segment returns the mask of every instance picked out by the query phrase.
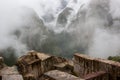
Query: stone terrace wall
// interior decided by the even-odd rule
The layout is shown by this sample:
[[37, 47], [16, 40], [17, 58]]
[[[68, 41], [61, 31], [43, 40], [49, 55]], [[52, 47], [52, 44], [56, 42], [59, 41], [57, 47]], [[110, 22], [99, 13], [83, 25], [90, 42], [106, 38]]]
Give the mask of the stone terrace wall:
[[[96, 75], [97, 73], [98, 72], [102, 71], [106, 73], [106, 74], [103, 75], [105, 76], [101, 75], [103, 76], [99, 78], [101, 79], [94, 79], [97, 80], [118, 80], [119, 77], [120, 79], [120, 63], [118, 62], [116, 62], [108, 60], [99, 59], [91, 58], [88, 56], [82, 54], [78, 54], [78, 53], [74, 55], [74, 72], [75, 72], [77, 76], [84, 78], [88, 75], [91, 74]], [[95, 72], [96, 74], [94, 74]], [[94, 80], [93, 78], [92, 80]]]

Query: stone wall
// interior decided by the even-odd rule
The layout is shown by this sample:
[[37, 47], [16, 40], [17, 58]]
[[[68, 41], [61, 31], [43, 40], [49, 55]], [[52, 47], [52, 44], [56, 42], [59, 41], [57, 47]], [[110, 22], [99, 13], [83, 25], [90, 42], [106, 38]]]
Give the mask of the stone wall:
[[120, 63], [118, 62], [108, 60], [92, 58], [86, 55], [82, 54], [75, 54], [73, 60], [68, 60], [64, 58], [61, 57], [51, 56], [47, 54], [41, 53], [35, 51], [31, 51], [24, 55], [17, 60], [16, 66], [10, 67], [9, 67], [4, 64], [4, 60], [1, 56], [0, 59], [0, 80], [120, 80]]
[[51, 56], [46, 54], [33, 51], [31, 51], [26, 55], [25, 55], [18, 59], [17, 64], [16, 64], [18, 67], [19, 72], [23, 75], [26, 80], [28, 79], [26, 78], [32, 77], [36, 79], [37, 80], [46, 72], [54, 69], [55, 67], [54, 66], [55, 64], [59, 64], [62, 63], [67, 62], [67, 60], [63, 58], [59, 57]]
[[[74, 72], [75, 72], [77, 76], [84, 78], [86, 77], [86, 75], [94, 73], [98, 74], [96, 73], [102, 71], [106, 73], [99, 78], [101, 79], [95, 79], [98, 80], [118, 80], [116, 79], [120, 77], [120, 63], [118, 62], [116, 62], [108, 60], [99, 59], [91, 58], [88, 56], [82, 54], [78, 54], [78, 53], [74, 55]], [[98, 75], [97, 78], [100, 76], [102, 75]]]

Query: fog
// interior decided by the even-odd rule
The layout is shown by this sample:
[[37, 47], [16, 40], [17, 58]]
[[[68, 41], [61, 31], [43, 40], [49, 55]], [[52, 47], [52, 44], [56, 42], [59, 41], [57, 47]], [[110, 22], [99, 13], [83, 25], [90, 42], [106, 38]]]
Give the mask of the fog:
[[65, 0], [4, 0], [0, 0], [0, 51], [1, 55], [5, 56], [6, 58], [10, 58], [10, 55], [13, 54], [17, 57], [21, 56], [30, 50], [34, 50], [42, 52], [49, 53], [60, 56], [68, 57], [68, 58], [72, 57], [73, 54], [77, 52], [85, 54], [87, 54], [93, 57], [104, 58], [111, 56], [119, 55], [120, 53], [120, 18], [120, 13], [119, 15], [120, 9], [120, 1], [118, 0]]

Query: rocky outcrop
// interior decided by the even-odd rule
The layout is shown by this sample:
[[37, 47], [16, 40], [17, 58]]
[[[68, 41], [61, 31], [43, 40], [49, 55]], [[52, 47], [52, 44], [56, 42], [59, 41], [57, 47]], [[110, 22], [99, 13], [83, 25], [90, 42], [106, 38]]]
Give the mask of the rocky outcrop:
[[65, 28], [66, 24], [67, 26], [68, 18], [71, 14], [71, 12], [74, 10], [72, 8], [66, 7], [59, 15], [57, 19], [56, 27]]

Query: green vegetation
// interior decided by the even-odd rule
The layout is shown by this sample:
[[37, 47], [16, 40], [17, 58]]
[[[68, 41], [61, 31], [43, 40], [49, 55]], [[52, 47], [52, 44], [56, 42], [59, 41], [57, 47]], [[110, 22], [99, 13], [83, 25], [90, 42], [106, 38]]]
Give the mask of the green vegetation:
[[4, 59], [5, 64], [8, 64], [6, 65], [11, 66], [16, 63], [16, 60], [17, 58], [15, 54], [15, 50], [12, 48], [10, 47], [6, 49], [1, 51], [0, 53], [4, 53], [5, 54], [0, 54]]
[[115, 61], [120, 62], [120, 56], [110, 56], [109, 55], [108, 60], [112, 60]]

